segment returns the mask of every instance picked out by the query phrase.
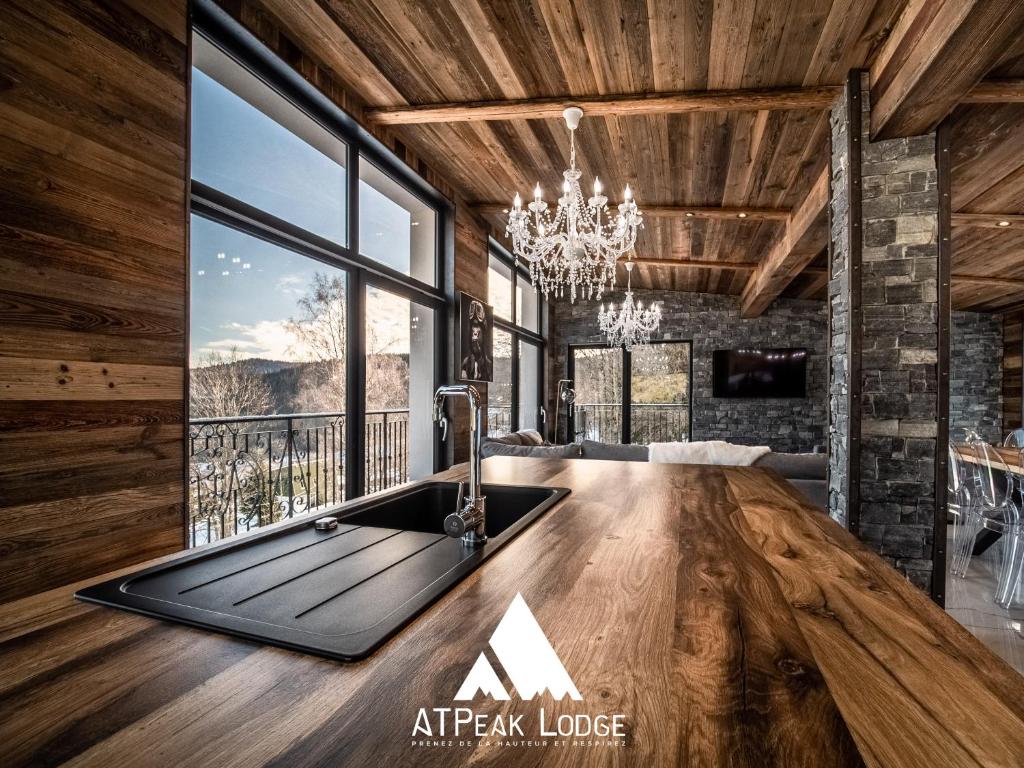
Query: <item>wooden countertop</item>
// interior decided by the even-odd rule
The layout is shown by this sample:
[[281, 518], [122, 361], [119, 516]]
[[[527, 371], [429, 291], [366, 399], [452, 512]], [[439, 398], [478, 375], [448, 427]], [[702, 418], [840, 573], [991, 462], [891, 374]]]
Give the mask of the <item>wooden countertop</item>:
[[[486, 482], [567, 485], [574, 492], [363, 663], [347, 665], [71, 600], [71, 586], [0, 607], [0, 765], [76, 765], [303, 766], [602, 765], [815, 766], [1013, 766], [1024, 756], [1024, 680], [854, 538], [802, 501], [775, 473], [758, 469], [586, 461], [491, 458], [483, 464]], [[419, 708], [462, 706], [452, 698], [482, 650], [498, 622], [517, 593], [522, 594], [583, 697], [582, 701], [539, 699], [473, 702], [476, 713], [524, 716], [532, 724], [543, 705], [550, 721], [559, 714], [625, 714], [625, 746], [521, 745], [413, 746], [412, 732]], [[442, 476], [464, 477], [463, 467]]]

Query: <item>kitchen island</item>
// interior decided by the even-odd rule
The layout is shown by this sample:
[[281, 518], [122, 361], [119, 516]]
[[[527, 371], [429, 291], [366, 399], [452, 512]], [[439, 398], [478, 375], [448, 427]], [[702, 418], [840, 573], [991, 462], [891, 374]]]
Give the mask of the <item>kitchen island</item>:
[[[77, 584], [0, 606], [0, 760], [1, 765], [378, 766], [528, 765], [1015, 766], [1024, 760], [1024, 681], [919, 591], [767, 469], [494, 457], [483, 462], [485, 482], [569, 487], [573, 492], [362, 663], [345, 664], [72, 600]], [[580, 694], [555, 701], [547, 692], [524, 702], [487, 641], [520, 594]], [[483, 653], [511, 698], [453, 699]], [[456, 708], [472, 712], [473, 723], [452, 734]], [[438, 478], [465, 479], [466, 469], [459, 466]]]

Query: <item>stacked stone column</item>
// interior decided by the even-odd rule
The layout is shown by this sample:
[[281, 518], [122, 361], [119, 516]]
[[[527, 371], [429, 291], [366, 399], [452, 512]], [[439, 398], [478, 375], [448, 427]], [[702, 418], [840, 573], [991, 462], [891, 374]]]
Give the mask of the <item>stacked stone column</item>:
[[[869, 141], [870, 109], [867, 75], [849, 81], [860, 90], [855, 100], [848, 90], [832, 111], [832, 248], [829, 292], [830, 336], [830, 514], [926, 591], [932, 588], [933, 548], [936, 508], [936, 462], [939, 431], [939, 202], [936, 134], [874, 142]], [[851, 119], [851, 107], [860, 111], [861, 120]], [[856, 131], [860, 141], [850, 141], [850, 131]]]

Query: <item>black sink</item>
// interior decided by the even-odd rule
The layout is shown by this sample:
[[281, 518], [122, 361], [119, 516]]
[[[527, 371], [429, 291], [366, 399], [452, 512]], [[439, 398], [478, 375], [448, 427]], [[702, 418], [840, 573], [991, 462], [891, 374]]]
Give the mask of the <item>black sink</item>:
[[[442, 520], [455, 509], [458, 490], [456, 483], [426, 482], [295, 520], [288, 524], [209, 547], [172, 562], [82, 589], [77, 598], [343, 660], [362, 659], [473, 570], [570, 491], [557, 488], [483, 485], [487, 502], [486, 545], [472, 548], [443, 534]], [[340, 525], [329, 531], [316, 531], [313, 519], [327, 515], [337, 517]]]

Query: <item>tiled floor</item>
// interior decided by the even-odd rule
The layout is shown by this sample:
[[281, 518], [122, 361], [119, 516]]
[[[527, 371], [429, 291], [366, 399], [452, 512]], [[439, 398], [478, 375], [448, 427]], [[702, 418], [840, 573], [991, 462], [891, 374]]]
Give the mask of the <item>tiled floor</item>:
[[[947, 612], [993, 651], [1024, 676], [1024, 609], [1003, 610], [993, 602], [999, 553], [997, 543], [982, 555], [972, 559], [966, 578], [962, 579], [947, 574]], [[950, 538], [947, 551], [952, 552], [952, 542]]]

